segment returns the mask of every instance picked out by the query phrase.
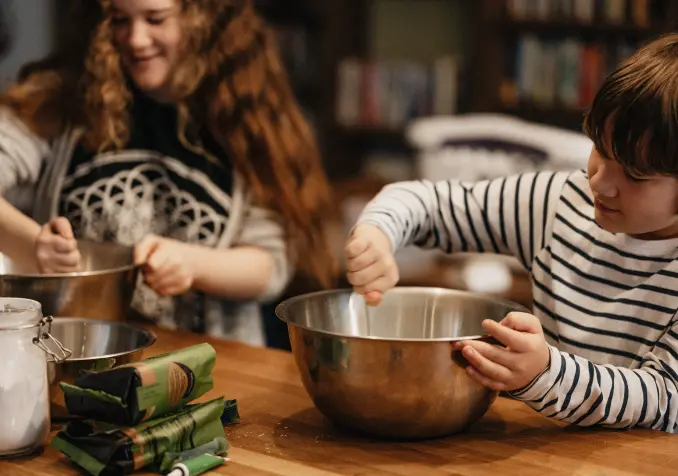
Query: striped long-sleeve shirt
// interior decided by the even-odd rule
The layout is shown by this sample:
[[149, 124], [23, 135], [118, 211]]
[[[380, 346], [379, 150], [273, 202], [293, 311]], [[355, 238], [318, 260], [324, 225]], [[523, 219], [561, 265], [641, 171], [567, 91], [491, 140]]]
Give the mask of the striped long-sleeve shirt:
[[413, 244], [429, 248], [437, 247], [447, 252], [472, 251], [512, 254], [519, 259], [533, 277], [534, 313], [540, 320], [549, 345], [551, 361], [549, 368], [528, 387], [512, 394], [544, 415], [578, 425], [601, 425], [619, 428], [637, 426], [678, 432], [678, 324], [675, 319], [678, 306], [678, 239], [647, 241], [605, 231], [595, 222], [592, 198], [585, 172], [570, 173], [535, 173], [470, 184], [454, 181], [434, 182], [422, 181], [396, 183], [384, 188], [366, 208], [358, 223], [374, 223], [387, 234], [395, 250]]

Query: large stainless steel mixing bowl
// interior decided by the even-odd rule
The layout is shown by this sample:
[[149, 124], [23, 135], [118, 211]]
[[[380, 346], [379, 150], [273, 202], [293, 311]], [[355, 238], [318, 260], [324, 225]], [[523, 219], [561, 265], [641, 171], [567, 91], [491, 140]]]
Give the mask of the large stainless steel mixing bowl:
[[79, 376], [86, 372], [107, 370], [116, 366], [138, 361], [143, 358], [143, 352], [155, 342], [156, 338], [152, 332], [129, 324], [83, 318], [71, 318], [65, 317], [52, 321], [51, 335], [73, 354], [63, 362], [57, 364], [48, 362], [49, 388], [52, 418], [70, 418], [65, 406], [64, 396], [58, 384], [63, 381], [71, 384]]
[[57, 274], [38, 274], [21, 269], [4, 255], [0, 254], [0, 297], [19, 297], [31, 299], [41, 303], [44, 315], [51, 315], [55, 317], [68, 316], [88, 317], [116, 321], [125, 321], [138, 277], [139, 267], [134, 265], [133, 248], [111, 243], [97, 243], [79, 240], [78, 245], [82, 258], [82, 271], [77, 273]]
[[462, 431], [484, 415], [498, 394], [476, 383], [465, 372], [466, 361], [450, 344], [455, 340], [488, 338], [480, 325], [484, 319], [502, 320], [510, 311], [527, 311], [522, 306], [496, 298], [459, 291], [430, 288], [396, 288], [386, 293], [380, 306], [367, 308], [362, 297], [347, 290], [325, 291], [294, 297], [278, 305], [276, 313], [288, 326], [292, 349], [304, 386], [319, 410], [336, 424], [381, 437], [404, 439], [438, 437]]

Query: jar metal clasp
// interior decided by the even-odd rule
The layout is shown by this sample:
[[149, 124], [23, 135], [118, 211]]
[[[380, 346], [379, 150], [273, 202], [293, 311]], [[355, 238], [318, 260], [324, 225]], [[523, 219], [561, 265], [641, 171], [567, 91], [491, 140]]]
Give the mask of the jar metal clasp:
[[[72, 355], [72, 351], [68, 349], [57, 339], [51, 335], [51, 327], [53, 320], [53, 316], [45, 316], [40, 320], [36, 337], [33, 338], [32, 342], [35, 345], [48, 355], [48, 361], [56, 363], [60, 363], [66, 360]], [[53, 351], [47, 346], [45, 342], [51, 340], [57, 348], [57, 352]]]

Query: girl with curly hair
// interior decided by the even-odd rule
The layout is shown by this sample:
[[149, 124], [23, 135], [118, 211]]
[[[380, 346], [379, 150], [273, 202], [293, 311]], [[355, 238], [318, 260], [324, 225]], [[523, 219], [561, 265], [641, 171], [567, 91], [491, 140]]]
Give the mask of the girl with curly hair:
[[20, 186], [36, 187], [31, 219], [1, 199], [0, 204], [0, 248], [16, 259], [33, 263], [44, 272], [66, 272], [76, 270], [80, 259], [75, 238], [135, 245], [136, 260], [145, 267], [132, 304], [137, 311], [161, 324], [261, 344], [263, 335], [258, 303], [275, 299], [284, 290], [295, 270], [314, 278], [319, 287], [330, 287], [337, 267], [326, 241], [326, 218], [331, 207], [330, 193], [313, 136], [296, 103], [271, 36], [249, 0], [73, 0], [67, 28], [53, 55], [22, 70], [19, 80], [0, 97], [0, 196]]

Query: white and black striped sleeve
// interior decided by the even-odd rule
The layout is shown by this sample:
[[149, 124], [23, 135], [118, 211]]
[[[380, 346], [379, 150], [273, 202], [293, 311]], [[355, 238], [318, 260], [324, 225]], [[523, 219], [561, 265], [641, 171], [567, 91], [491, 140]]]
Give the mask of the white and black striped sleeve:
[[678, 409], [678, 324], [674, 324], [645, 356], [639, 369], [631, 369], [607, 365], [597, 365], [588, 360], [550, 348], [551, 363], [549, 369], [527, 388], [511, 395], [523, 401], [545, 416], [582, 426], [600, 425], [616, 428], [643, 427], [677, 433]]
[[490, 252], [514, 255], [530, 270], [533, 257], [544, 247], [547, 231], [551, 226], [560, 194], [569, 174], [541, 172], [524, 174], [470, 184], [452, 180], [439, 182], [423, 181], [398, 182], [385, 187], [368, 205], [357, 223], [370, 223], [378, 226], [388, 235], [394, 250], [413, 244], [423, 247], [441, 249], [448, 253], [463, 251]]
[[43, 162], [49, 153], [49, 144], [34, 134], [10, 111], [6, 108], [0, 108], [0, 195], [4, 195], [9, 190], [18, 185], [36, 184], [42, 168]]

